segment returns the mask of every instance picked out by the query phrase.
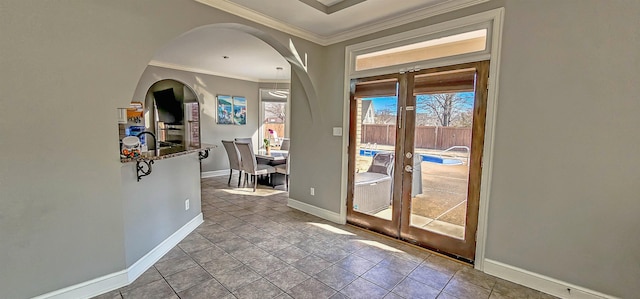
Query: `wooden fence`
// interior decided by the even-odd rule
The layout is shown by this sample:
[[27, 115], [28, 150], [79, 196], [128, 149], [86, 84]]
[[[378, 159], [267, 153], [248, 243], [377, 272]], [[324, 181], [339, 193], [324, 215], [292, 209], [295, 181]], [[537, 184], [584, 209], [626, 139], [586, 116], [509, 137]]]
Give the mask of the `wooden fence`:
[[264, 129], [263, 136], [266, 138], [270, 137], [268, 129], [272, 129], [277, 134], [278, 138], [283, 138], [285, 132], [284, 128], [285, 124], [281, 123], [265, 123], [263, 127]]
[[[471, 128], [467, 127], [461, 128], [455, 127], [417, 126], [415, 133], [415, 147], [418, 148], [443, 150], [455, 146], [471, 146]], [[363, 124], [361, 130], [361, 144], [394, 145], [396, 137], [396, 126], [393, 124]]]

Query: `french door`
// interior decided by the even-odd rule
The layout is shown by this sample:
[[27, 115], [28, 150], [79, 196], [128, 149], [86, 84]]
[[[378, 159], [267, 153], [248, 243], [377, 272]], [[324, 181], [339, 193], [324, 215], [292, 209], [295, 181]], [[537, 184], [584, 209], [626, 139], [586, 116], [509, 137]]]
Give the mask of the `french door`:
[[472, 262], [475, 256], [475, 252], [486, 107], [489, 61], [483, 61], [410, 72], [355, 79], [351, 80], [349, 163], [347, 210], [347, 219], [349, 223], [361, 226]]

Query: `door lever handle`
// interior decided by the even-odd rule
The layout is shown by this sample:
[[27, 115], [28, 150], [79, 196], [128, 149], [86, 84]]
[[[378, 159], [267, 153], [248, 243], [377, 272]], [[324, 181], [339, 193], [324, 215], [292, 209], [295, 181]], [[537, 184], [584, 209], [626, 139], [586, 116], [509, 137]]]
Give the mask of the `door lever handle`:
[[413, 171], [413, 170], [412, 166], [408, 165], [406, 165], [404, 169], [406, 171], [404, 172], [412, 173]]

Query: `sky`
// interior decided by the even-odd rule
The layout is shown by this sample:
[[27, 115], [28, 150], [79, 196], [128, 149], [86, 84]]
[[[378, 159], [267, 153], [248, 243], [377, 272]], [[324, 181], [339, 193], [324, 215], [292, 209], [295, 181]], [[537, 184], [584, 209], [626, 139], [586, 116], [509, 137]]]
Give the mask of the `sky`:
[[[372, 100], [376, 114], [384, 109], [388, 109], [392, 110], [392, 114], [395, 115], [397, 110], [397, 97], [376, 97], [372, 98], [363, 98], [366, 100]], [[458, 94], [467, 100], [465, 104], [469, 109], [473, 107], [474, 92], [464, 92]], [[425, 110], [418, 107], [417, 113], [422, 113], [426, 112]]]

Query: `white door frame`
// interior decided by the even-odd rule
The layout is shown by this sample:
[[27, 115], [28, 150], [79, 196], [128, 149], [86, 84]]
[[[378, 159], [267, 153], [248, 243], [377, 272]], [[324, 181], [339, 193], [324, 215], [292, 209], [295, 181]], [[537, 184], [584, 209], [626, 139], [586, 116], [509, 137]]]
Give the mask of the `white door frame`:
[[[350, 80], [354, 78], [399, 72], [414, 68], [424, 69], [429, 68], [475, 61], [490, 60], [490, 76], [488, 84], [488, 93], [485, 132], [485, 139], [483, 151], [483, 163], [480, 196], [476, 250], [476, 255], [474, 261], [474, 267], [482, 271], [484, 266], [488, 210], [490, 195], [490, 190], [492, 175], [494, 139], [498, 94], [498, 83], [504, 12], [504, 7], [457, 19], [353, 45], [346, 46], [343, 118], [343, 128], [349, 128], [349, 106]], [[487, 49], [482, 52], [460, 55], [441, 59], [437, 59], [362, 71], [355, 71], [355, 57], [360, 54], [377, 51], [386, 48], [391, 48], [409, 41], [430, 39], [444, 33], [451, 33], [468, 28], [475, 28], [479, 26], [488, 29]], [[342, 169], [341, 192], [341, 206], [340, 215], [342, 222], [346, 224], [347, 206], [346, 199], [347, 195], [348, 157], [349, 134], [344, 133], [342, 143]]]

